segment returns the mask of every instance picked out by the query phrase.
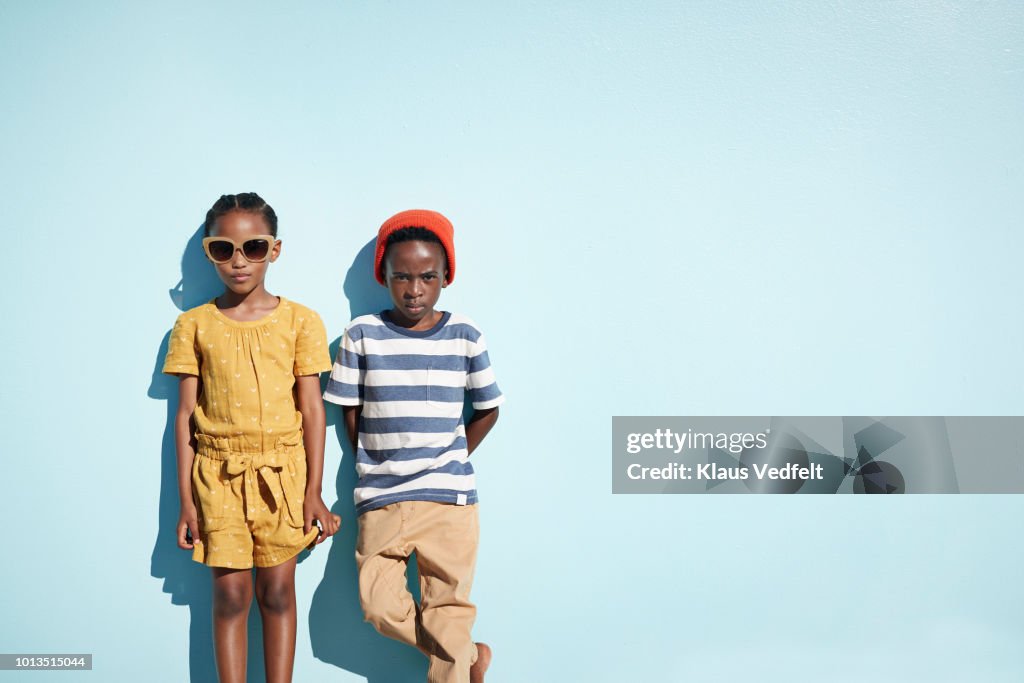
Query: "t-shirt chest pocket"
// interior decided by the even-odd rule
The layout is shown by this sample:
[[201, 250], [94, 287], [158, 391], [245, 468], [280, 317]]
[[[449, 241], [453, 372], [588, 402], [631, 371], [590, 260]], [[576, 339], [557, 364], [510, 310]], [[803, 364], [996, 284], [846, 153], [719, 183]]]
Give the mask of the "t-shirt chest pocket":
[[463, 386], [452, 386], [457, 383], [460, 376], [464, 378], [464, 374], [453, 369], [445, 358], [432, 358], [427, 362], [425, 402], [430, 409], [435, 412], [442, 412], [461, 411], [461, 406], [463, 395]]

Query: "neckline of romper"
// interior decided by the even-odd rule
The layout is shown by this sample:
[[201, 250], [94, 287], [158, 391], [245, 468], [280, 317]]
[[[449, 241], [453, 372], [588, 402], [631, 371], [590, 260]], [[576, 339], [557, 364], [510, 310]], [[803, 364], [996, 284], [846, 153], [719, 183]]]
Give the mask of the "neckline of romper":
[[241, 321], [235, 320], [225, 315], [216, 305], [216, 297], [210, 300], [207, 304], [211, 307], [214, 317], [221, 323], [238, 328], [253, 328], [263, 326], [269, 323], [276, 322], [276, 319], [282, 311], [288, 308], [288, 303], [284, 296], [278, 296], [279, 301], [278, 306], [264, 316], [258, 319], [250, 321]]

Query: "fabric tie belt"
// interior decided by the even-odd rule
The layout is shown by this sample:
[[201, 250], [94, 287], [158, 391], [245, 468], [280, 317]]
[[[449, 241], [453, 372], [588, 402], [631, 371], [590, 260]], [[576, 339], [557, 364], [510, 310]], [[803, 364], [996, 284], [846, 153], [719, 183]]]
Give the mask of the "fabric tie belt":
[[199, 455], [225, 462], [224, 472], [229, 480], [242, 475], [245, 492], [245, 515], [247, 520], [254, 520], [257, 506], [262, 504], [259, 489], [261, 480], [279, 510], [282, 506], [282, 497], [293, 520], [300, 524], [303, 519], [301, 497], [296, 490], [295, 471], [292, 459], [296, 454], [304, 456], [300, 436], [293, 439], [283, 438], [277, 440], [274, 450], [262, 452], [241, 449], [246, 446], [232, 439], [218, 438], [197, 435]]

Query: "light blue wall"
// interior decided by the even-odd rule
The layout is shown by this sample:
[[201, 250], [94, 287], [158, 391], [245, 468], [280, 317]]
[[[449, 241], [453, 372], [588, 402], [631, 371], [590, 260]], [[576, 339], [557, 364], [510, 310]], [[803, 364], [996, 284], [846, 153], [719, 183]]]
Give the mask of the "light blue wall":
[[[610, 417], [615, 414], [896, 415], [1024, 413], [1021, 313], [1024, 194], [1024, 5], [1012, 2], [807, 2], [271, 3], [184, 7], [162, 3], [1, 2], [0, 12], [0, 220], [3, 226], [3, 389], [6, 537], [0, 651], [95, 653], [95, 670], [81, 681], [210, 680], [208, 578], [172, 541], [177, 506], [167, 422], [175, 385], [156, 374], [177, 306], [216, 293], [194, 239], [206, 209], [220, 193], [257, 190], [279, 211], [284, 250], [267, 287], [321, 311], [335, 340], [352, 314], [374, 303], [364, 247], [384, 217], [418, 205], [445, 211], [457, 228], [458, 277], [441, 304], [473, 316], [486, 332], [506, 404], [496, 430], [477, 454], [483, 534], [474, 598], [480, 606], [477, 636], [495, 646], [492, 681], [1020, 681], [1022, 674], [1021, 497], [615, 497], [610, 494]], [[352, 471], [330, 426], [325, 497], [346, 517], [344, 532], [300, 563], [297, 681], [406, 681], [423, 673], [420, 655], [389, 644], [360, 622], [353, 582]]]

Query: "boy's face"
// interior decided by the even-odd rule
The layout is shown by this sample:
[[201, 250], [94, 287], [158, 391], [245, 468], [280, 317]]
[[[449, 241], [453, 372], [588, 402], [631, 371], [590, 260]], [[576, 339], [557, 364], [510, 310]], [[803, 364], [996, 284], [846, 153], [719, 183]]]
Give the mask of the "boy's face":
[[443, 247], [437, 243], [418, 241], [407, 241], [393, 244], [387, 249], [384, 260], [384, 278], [393, 302], [392, 317], [401, 326], [416, 329], [428, 329], [435, 324], [440, 316], [434, 309], [446, 280], [446, 259]]
[[[214, 263], [218, 275], [228, 289], [237, 294], [243, 295], [247, 294], [263, 284], [269, 263], [276, 260], [280, 252], [281, 244], [280, 240], [276, 240], [266, 260], [254, 262], [247, 260], [240, 249], [236, 249], [230, 260], [224, 263]], [[270, 234], [270, 230], [262, 216], [256, 213], [241, 211], [231, 211], [217, 219], [210, 232], [210, 236], [226, 237], [241, 245], [247, 238]]]

